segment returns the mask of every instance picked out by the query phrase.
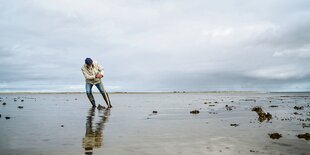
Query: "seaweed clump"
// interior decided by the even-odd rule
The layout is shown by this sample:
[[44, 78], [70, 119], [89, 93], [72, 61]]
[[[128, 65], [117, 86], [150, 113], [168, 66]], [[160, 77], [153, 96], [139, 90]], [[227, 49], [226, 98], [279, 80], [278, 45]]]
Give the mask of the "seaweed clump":
[[310, 134], [308, 133], [304, 133], [306, 134], [300, 134], [296, 136], [299, 138], [304, 138], [306, 140], [310, 140]]
[[282, 135], [278, 133], [273, 133], [269, 134], [270, 138], [273, 139], [278, 139], [282, 137]]
[[263, 111], [261, 107], [255, 107], [251, 109], [253, 110], [251, 111], [254, 111], [258, 114], [259, 118], [258, 117], [259, 122], [264, 122], [262, 121], [268, 120], [268, 121], [272, 119], [272, 115], [271, 114], [267, 112], [267, 113]]

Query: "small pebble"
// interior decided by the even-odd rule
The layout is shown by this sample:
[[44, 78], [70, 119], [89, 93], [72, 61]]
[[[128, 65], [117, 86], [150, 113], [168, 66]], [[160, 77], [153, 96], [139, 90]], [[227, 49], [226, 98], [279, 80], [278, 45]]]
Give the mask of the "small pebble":
[[22, 106], [18, 106], [19, 109], [22, 109], [24, 107]]
[[271, 108], [275, 107], [279, 107], [276, 105], [272, 105], [268, 107], [273, 107]]
[[151, 113], [156, 114], [158, 113], [158, 111], [154, 111]]
[[199, 110], [194, 110], [189, 112], [192, 114], [198, 114], [199, 112]]
[[6, 105], [5, 101], [3, 104], [2, 102], [2, 105]]
[[10, 117], [6, 116], [5, 119], [10, 119]]
[[234, 126], [235, 127], [239, 126], [239, 124], [230, 124], [230, 126]]

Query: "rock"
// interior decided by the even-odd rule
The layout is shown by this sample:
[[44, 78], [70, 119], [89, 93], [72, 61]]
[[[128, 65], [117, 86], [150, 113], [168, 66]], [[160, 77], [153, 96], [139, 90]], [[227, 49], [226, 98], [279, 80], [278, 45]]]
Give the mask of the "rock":
[[307, 125], [306, 123], [302, 123], [302, 127], [305, 128], [306, 127], [310, 127], [310, 124]]
[[5, 101], [4, 103], [3, 101], [2, 105], [6, 105]]
[[299, 110], [303, 110], [305, 108], [302, 106], [294, 106], [294, 109]]
[[204, 104], [211, 104], [213, 102], [204, 102]]
[[216, 106], [211, 104], [210, 104], [209, 106]]
[[218, 114], [215, 112], [209, 112], [209, 114]]
[[105, 107], [99, 104], [98, 105], [97, 109], [100, 110], [106, 109], [105, 108]]
[[10, 119], [10, 117], [6, 116], [5, 119]]
[[192, 114], [197, 114], [201, 111], [197, 110], [194, 110], [189, 112]]
[[24, 102], [23, 98], [21, 101], [22, 102]]
[[268, 106], [274, 108], [275, 107], [279, 107], [276, 105], [270, 105], [272, 106]]
[[61, 125], [61, 127], [64, 127], [64, 125]]
[[298, 115], [302, 115], [302, 113], [295, 112], [292, 114]]
[[282, 135], [278, 133], [270, 133], [272, 134], [267, 134], [269, 135], [271, 139], [278, 139], [282, 137]]
[[256, 102], [256, 100], [254, 99], [246, 99], [243, 101], [252, 101]]
[[154, 111], [151, 113], [156, 114], [159, 112], [154, 110]]
[[1, 119], [1, 115], [0, 113], [0, 117]]
[[231, 106], [225, 105], [225, 107], [227, 111], [231, 111], [232, 109], [236, 109], [236, 107], [235, 106]]
[[235, 127], [239, 126], [239, 124], [230, 124], [230, 126], [234, 126]]
[[19, 109], [22, 109], [24, 107], [22, 106], [18, 106]]
[[306, 140], [310, 140], [310, 134], [308, 133], [304, 133], [306, 134], [300, 134], [296, 136], [299, 138], [304, 138]]

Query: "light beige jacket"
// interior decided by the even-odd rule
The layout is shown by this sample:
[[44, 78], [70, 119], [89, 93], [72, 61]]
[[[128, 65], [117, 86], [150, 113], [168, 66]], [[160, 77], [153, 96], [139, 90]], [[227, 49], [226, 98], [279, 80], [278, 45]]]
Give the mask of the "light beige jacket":
[[95, 84], [101, 83], [101, 78], [97, 78], [95, 77], [97, 73], [104, 75], [104, 70], [102, 66], [100, 65], [95, 61], [94, 60], [92, 67], [88, 67], [86, 66], [88, 65], [84, 64], [81, 69], [86, 81], [86, 83]]

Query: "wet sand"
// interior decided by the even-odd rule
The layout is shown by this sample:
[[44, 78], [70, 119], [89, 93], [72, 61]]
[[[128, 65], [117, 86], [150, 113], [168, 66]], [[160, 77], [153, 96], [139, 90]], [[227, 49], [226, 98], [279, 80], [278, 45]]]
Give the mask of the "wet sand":
[[[310, 142], [308, 137], [310, 132], [310, 93], [176, 93], [166, 94], [110, 94], [112, 109], [93, 110], [85, 94], [0, 94], [0, 153], [7, 155], [13, 154], [30, 155], [42, 154], [46, 155], [67, 154], [103, 154], [156, 155], [163, 154], [167, 155], [184, 154], [221, 154], [225, 155], [232, 154], [283, 154], [308, 154], [310, 150]], [[96, 103], [106, 106], [100, 94], [95, 94]]]

